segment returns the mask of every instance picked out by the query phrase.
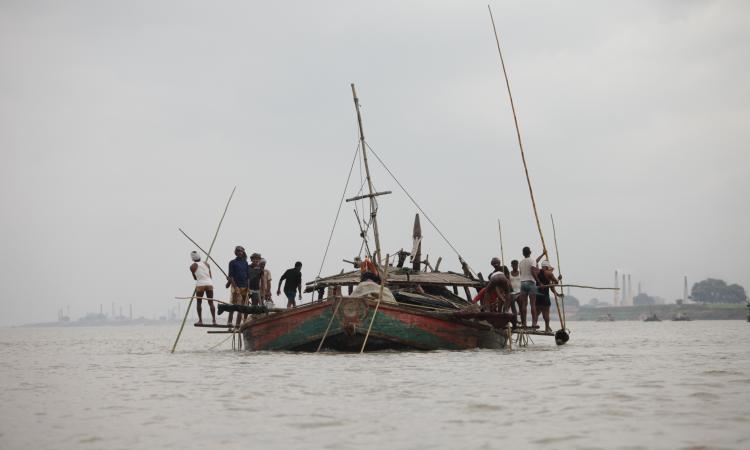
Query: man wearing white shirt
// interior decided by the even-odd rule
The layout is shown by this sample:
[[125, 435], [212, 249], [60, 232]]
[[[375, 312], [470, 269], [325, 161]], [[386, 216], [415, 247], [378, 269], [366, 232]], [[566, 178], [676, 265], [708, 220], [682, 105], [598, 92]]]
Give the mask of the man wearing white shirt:
[[536, 328], [537, 324], [536, 291], [536, 285], [538, 281], [538, 272], [537, 263], [543, 258], [546, 253], [542, 253], [535, 261], [531, 256], [531, 251], [529, 247], [524, 247], [522, 251], [524, 259], [520, 261], [519, 266], [521, 285], [520, 293], [519, 297], [521, 321], [522, 326], [526, 327], [526, 321], [527, 301], [530, 301], [531, 307], [532, 323], [532, 327]]

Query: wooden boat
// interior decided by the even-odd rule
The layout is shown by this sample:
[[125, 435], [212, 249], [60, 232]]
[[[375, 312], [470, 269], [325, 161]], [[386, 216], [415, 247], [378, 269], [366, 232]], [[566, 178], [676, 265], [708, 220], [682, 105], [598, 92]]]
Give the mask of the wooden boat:
[[673, 317], [672, 321], [689, 321], [693, 320], [685, 313], [683, 312], [679, 312]]
[[[360, 151], [367, 176], [368, 194], [357, 196], [346, 201], [370, 199], [370, 222], [365, 225], [373, 231], [376, 250], [371, 253], [367, 241], [368, 230], [361, 230], [363, 245], [368, 257], [376, 264], [379, 277], [385, 275], [383, 290], [362, 294], [360, 287], [372, 281], [362, 281], [360, 270], [317, 279], [307, 284], [306, 292], [329, 292], [326, 298], [288, 310], [253, 316], [240, 326], [245, 349], [255, 351], [317, 351], [321, 348], [347, 352], [358, 351], [415, 349], [420, 350], [491, 348], [504, 348], [511, 332], [508, 324], [514, 318], [511, 314], [483, 311], [471, 303], [470, 288], [477, 290], [486, 285], [483, 280], [475, 278], [459, 256], [464, 273], [440, 272], [421, 259], [421, 231], [418, 214], [414, 223], [412, 252], [399, 252], [395, 268], [387, 258], [382, 258], [377, 223], [377, 205], [373, 198], [390, 192], [374, 192], [371, 181], [358, 98], [353, 84], [352, 89], [360, 133]], [[403, 268], [405, 258], [412, 255], [412, 268]], [[458, 296], [459, 288], [464, 291], [465, 298]], [[349, 295], [342, 295], [342, 289], [348, 289]]]
[[661, 321], [655, 313], [652, 313], [652, 314], [644, 319], [644, 322], [659, 322]]
[[599, 322], [611, 322], [615, 321], [615, 318], [612, 316], [613, 315], [608, 313], [608, 314], [597, 317], [596, 321]]

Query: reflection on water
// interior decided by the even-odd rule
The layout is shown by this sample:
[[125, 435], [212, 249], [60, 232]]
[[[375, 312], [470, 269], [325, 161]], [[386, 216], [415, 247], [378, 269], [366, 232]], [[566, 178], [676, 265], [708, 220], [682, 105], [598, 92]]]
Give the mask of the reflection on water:
[[207, 350], [226, 338], [190, 329], [185, 334], [176, 354], [167, 353], [177, 330], [170, 327], [0, 329], [0, 447], [9, 449], [76, 448], [111, 449], [196, 448], [410, 448], [529, 448], [750, 448], [750, 324], [739, 321], [695, 321], [691, 322], [572, 322], [571, 343], [557, 348], [551, 339], [533, 338], [537, 342], [527, 349], [421, 353], [317, 354], [240, 353], [229, 350], [229, 341], [214, 350]]

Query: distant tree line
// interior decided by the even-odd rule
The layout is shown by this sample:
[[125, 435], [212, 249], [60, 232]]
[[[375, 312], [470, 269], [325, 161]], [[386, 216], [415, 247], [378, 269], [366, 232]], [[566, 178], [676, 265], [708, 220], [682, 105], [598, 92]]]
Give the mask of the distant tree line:
[[731, 303], [735, 304], [744, 302], [748, 299], [744, 288], [737, 284], [728, 285], [724, 280], [709, 278], [696, 283], [692, 286], [690, 299], [696, 302], [705, 303]]

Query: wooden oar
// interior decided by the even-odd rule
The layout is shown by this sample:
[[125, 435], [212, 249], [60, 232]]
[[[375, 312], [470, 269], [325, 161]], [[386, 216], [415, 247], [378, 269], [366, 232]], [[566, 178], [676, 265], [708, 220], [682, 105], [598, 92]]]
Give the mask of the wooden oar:
[[[210, 246], [208, 252], [206, 253], [209, 258], [224, 219], [227, 211], [236, 189], [236, 185], [232, 191], [227, 202], [218, 225], [212, 241]], [[180, 327], [179, 331], [172, 348], [170, 353], [174, 353], [179, 340], [192, 305], [192, 299], [191, 299], [187, 308]], [[197, 288], [195, 288], [191, 296], [195, 296], [197, 292]]]

